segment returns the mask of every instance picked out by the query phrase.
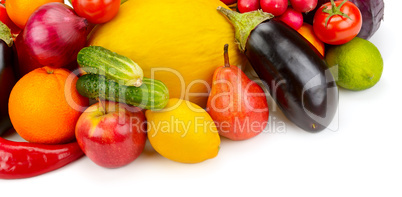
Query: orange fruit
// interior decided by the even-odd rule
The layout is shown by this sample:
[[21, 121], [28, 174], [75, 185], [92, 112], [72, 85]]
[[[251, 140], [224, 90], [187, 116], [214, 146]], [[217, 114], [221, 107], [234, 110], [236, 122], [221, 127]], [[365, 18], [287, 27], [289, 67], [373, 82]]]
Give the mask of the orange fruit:
[[9, 115], [12, 123], [15, 129], [20, 136], [27, 141], [36, 143], [53, 144], [66, 143], [75, 140], [75, 127], [78, 119], [89, 103], [89, 100], [79, 94], [75, 87], [78, 77], [67, 70], [62, 68], [56, 68], [44, 67], [35, 69], [22, 77], [12, 89], [9, 100]]
[[312, 25], [305, 23], [304, 23], [301, 28], [300, 27], [297, 31], [305, 38], [319, 51], [322, 56], [324, 56], [325, 52], [325, 47], [324, 43], [320, 40], [318, 38], [315, 34], [313, 30], [313, 29]]
[[23, 29], [26, 23], [33, 12], [39, 7], [47, 3], [53, 2], [57, 2], [64, 3], [64, 1], [62, 0], [7, 0], [5, 6], [6, 4], [6, 10], [9, 17], [16, 25], [22, 29]]

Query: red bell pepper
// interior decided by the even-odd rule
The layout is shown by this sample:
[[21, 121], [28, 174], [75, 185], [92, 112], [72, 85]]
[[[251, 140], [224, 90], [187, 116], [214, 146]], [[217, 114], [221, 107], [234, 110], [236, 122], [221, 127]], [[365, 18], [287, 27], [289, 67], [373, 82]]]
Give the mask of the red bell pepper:
[[77, 142], [67, 143], [69, 144], [52, 145], [38, 144], [27, 142], [15, 142], [4, 139], [0, 137], [0, 179], [14, 179], [34, 177], [60, 168], [76, 160], [84, 155]]

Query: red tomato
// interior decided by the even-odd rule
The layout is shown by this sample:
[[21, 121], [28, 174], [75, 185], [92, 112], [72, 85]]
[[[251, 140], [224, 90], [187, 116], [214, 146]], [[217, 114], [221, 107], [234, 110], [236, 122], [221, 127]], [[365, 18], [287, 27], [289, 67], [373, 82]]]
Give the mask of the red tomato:
[[109, 21], [114, 17], [117, 15], [120, 6], [121, 0], [72, 0], [71, 2], [74, 9], [77, 14], [78, 15], [87, 19], [90, 23], [97, 24], [104, 23]]
[[2, 22], [10, 28], [12, 34], [19, 34], [21, 30], [17, 25], [15, 25], [9, 17], [6, 11], [6, 9], [4, 5], [0, 4], [0, 21]]
[[328, 44], [337, 45], [343, 44], [353, 39], [359, 32], [362, 26], [362, 16], [360, 11], [356, 5], [346, 0], [342, 1], [335, 1], [331, 0], [331, 2], [322, 5], [317, 11], [314, 17], [313, 26], [314, 31], [317, 37], [322, 41]]

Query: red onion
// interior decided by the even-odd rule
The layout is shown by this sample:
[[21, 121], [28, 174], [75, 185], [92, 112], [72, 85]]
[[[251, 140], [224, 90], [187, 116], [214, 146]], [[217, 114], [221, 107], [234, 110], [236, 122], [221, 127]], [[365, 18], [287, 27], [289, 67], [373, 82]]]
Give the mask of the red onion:
[[85, 18], [77, 16], [72, 8], [62, 3], [48, 3], [37, 9], [30, 17], [22, 33], [17, 37], [16, 44], [18, 56], [20, 72], [22, 75], [38, 67], [46, 66], [55, 67], [64, 67], [76, 61], [76, 58], [79, 51], [85, 46], [88, 33], [88, 24]]

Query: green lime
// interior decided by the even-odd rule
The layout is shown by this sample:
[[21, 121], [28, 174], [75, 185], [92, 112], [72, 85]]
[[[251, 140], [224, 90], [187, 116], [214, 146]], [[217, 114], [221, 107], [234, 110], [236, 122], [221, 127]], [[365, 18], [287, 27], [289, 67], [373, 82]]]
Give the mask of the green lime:
[[325, 58], [334, 75], [338, 77], [337, 84], [341, 87], [351, 90], [362, 90], [367, 89], [375, 85], [380, 80], [383, 69], [383, 59], [377, 47], [369, 41], [358, 37], [356, 37], [346, 44], [334, 46], [328, 50]]

